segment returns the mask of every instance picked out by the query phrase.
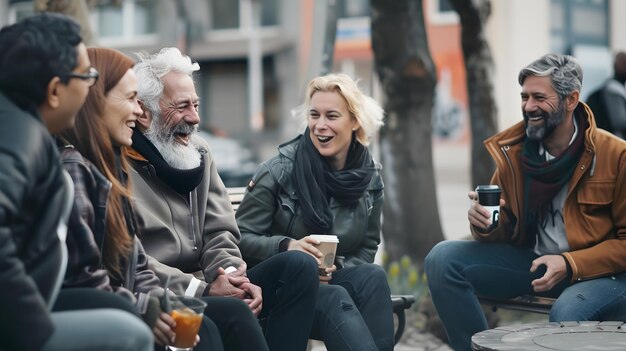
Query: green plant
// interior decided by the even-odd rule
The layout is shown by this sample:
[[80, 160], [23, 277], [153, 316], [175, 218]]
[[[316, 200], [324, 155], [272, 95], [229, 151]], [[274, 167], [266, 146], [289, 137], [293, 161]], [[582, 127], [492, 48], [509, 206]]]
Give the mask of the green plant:
[[425, 273], [423, 273], [419, 266], [411, 260], [411, 258], [405, 255], [398, 261], [386, 262], [386, 255], [383, 255], [383, 264], [386, 269], [388, 281], [392, 294], [408, 295], [412, 295], [415, 297], [416, 301], [412, 308], [414, 310], [418, 312], [421, 300], [428, 291], [428, 287]]

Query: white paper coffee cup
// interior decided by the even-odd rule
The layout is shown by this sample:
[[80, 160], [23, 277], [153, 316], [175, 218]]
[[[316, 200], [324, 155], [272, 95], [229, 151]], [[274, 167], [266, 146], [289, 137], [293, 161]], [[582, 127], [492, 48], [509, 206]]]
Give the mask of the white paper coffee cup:
[[323, 256], [319, 267], [322, 268], [332, 268], [333, 264], [334, 264], [337, 245], [339, 242], [337, 235], [324, 235], [314, 234], [309, 236], [314, 239], [319, 241], [319, 245], [316, 247], [322, 252]]

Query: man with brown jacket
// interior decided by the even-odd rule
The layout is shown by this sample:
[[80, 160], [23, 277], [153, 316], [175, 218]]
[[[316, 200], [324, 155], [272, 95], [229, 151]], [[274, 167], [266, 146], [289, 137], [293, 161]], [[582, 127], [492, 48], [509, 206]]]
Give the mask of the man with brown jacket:
[[500, 298], [508, 298], [524, 294], [536, 294], [558, 297], [550, 312], [550, 321], [626, 320], [626, 192], [626, 142], [596, 127], [592, 112], [579, 98], [582, 82], [582, 69], [573, 57], [550, 54], [542, 57], [520, 71], [518, 80], [522, 88], [521, 96], [524, 121], [486, 140], [485, 144], [497, 166], [491, 182], [502, 189], [500, 220], [492, 226], [490, 212], [478, 203], [476, 192], [468, 193], [472, 203], [468, 216], [475, 241], [447, 241], [438, 244], [426, 257], [426, 269], [433, 301], [444, 325], [452, 346], [456, 350], [471, 350], [471, 335], [488, 327], [475, 294]]

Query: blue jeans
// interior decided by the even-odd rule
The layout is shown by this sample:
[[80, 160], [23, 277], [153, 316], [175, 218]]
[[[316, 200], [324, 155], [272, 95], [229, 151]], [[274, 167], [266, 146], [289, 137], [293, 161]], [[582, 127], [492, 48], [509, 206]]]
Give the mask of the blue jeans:
[[[426, 257], [425, 268], [433, 302], [447, 333], [451, 345], [454, 350], [471, 350], [471, 336], [480, 331], [487, 329], [487, 323], [476, 294], [486, 296], [501, 298], [509, 298], [524, 294], [534, 294], [530, 281], [541, 277], [545, 272], [545, 265], [531, 274], [530, 269], [532, 261], [538, 257], [530, 248], [513, 246], [508, 244], [482, 243], [475, 241], [444, 241], [436, 245]], [[550, 321], [619, 320], [626, 321], [626, 272], [614, 275], [581, 282], [570, 285], [568, 281], [562, 281], [549, 291], [538, 295], [558, 297], [550, 312]]]
[[130, 313], [116, 309], [92, 309], [88, 310], [75, 310], [50, 313], [55, 327], [54, 333], [43, 347], [43, 351], [81, 351], [85, 350], [108, 351], [153, 351], [153, 336], [151, 330], [142, 320]]
[[362, 351], [373, 350], [393, 350], [393, 317], [390, 296], [390, 291], [385, 272], [380, 266], [372, 264], [364, 264], [337, 270], [329, 284], [319, 284], [319, 289], [316, 306], [315, 319], [311, 333], [312, 338], [324, 341], [326, 348], [330, 351], [358, 350]]

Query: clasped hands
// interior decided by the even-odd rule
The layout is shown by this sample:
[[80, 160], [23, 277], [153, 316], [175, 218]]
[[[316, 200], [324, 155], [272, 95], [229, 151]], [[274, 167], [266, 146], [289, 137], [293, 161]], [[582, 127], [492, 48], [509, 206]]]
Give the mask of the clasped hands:
[[[564, 257], [560, 255], [543, 255], [532, 261], [530, 272], [535, 272], [541, 264], [546, 266], [546, 273], [540, 278], [536, 279], [531, 282], [534, 292], [543, 292], [551, 290], [554, 286], [567, 277], [567, 264]], [[491, 224], [491, 213], [478, 203], [477, 192], [469, 191], [468, 196], [472, 203], [468, 213], [469, 222], [476, 227], [484, 229], [488, 228]], [[500, 198], [500, 206], [505, 206], [505, 200]]]
[[211, 283], [209, 291], [209, 296], [227, 296], [239, 298], [245, 302], [250, 308], [255, 316], [258, 316], [262, 309], [262, 289], [258, 286], [251, 283], [246, 274], [247, 265], [243, 262], [234, 272], [226, 273], [224, 269], [220, 267], [217, 271], [217, 278]]

